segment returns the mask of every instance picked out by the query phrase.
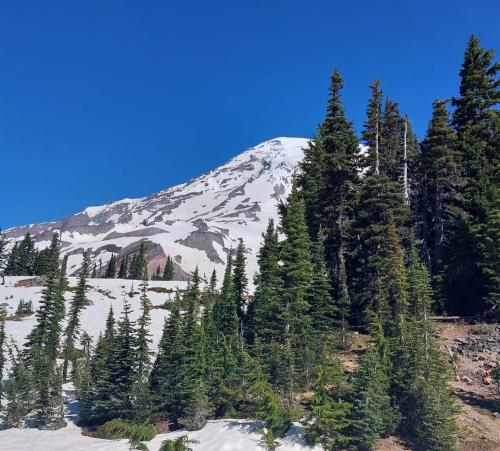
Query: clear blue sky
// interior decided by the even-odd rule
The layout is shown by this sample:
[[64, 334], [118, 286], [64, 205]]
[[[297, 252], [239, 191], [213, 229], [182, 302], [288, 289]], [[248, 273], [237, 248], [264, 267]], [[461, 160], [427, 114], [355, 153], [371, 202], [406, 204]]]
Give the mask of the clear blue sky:
[[42, 1], [0, 1], [0, 226], [5, 227], [59, 218], [85, 207], [127, 197], [143, 196], [211, 169], [240, 151], [259, 142], [277, 136], [310, 136], [323, 116], [330, 72], [338, 66], [346, 82], [344, 98], [348, 114], [358, 129], [363, 120], [371, 79], [381, 78], [385, 93], [400, 103], [402, 110], [409, 114], [420, 138], [425, 131], [433, 99], [455, 95], [464, 46], [471, 32], [479, 35], [485, 48], [499, 47], [499, 0], [344, 1], [294, 0], [89, 1], [60, 0]]

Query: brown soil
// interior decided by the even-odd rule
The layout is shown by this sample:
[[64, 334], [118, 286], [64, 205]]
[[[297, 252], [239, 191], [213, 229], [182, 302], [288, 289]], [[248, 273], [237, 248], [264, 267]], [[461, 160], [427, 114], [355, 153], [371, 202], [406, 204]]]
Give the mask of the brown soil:
[[[496, 366], [500, 348], [500, 324], [469, 324], [462, 322], [451, 323], [442, 321], [436, 321], [435, 326], [439, 341], [443, 350], [449, 358], [451, 364], [455, 361], [457, 372], [452, 372], [452, 379], [450, 383], [455, 392], [461, 411], [457, 416], [456, 420], [459, 427], [459, 432], [456, 447], [456, 451], [500, 451], [500, 402], [498, 388], [491, 380], [491, 371]], [[369, 342], [367, 336], [360, 334], [354, 334], [348, 350], [341, 353], [340, 358], [347, 371], [351, 373], [357, 365], [357, 361]], [[411, 451], [411, 448], [396, 437], [391, 436], [381, 440], [377, 446], [375, 451]], [[449, 352], [453, 355], [453, 360]]]

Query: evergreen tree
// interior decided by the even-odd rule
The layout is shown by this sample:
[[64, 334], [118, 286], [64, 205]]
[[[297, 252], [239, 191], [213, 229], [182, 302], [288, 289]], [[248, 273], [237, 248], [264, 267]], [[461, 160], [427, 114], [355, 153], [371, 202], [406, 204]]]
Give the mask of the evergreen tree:
[[[104, 353], [103, 357], [106, 367], [102, 378], [97, 380], [94, 414], [93, 423], [101, 424], [114, 418], [130, 419], [134, 417], [133, 404], [136, 376], [137, 350], [137, 338], [134, 325], [130, 318], [131, 308], [129, 303], [124, 299], [123, 311], [115, 333], [110, 323], [109, 335], [105, 333], [102, 345]], [[112, 316], [108, 323], [114, 322]]]
[[179, 418], [181, 414], [181, 408], [179, 398], [180, 395], [179, 390], [180, 381], [178, 369], [181, 363], [181, 328], [180, 299], [176, 298], [171, 305], [170, 314], [164, 325], [163, 331], [159, 345], [159, 349], [151, 371], [150, 380], [150, 389], [153, 396], [155, 415], [160, 418]]
[[263, 424], [263, 443], [267, 450], [275, 450], [279, 444], [276, 439], [284, 436], [291, 424], [291, 412], [281, 404], [279, 399], [273, 389], [272, 385], [265, 381], [260, 380], [253, 385], [250, 390], [255, 399], [255, 403], [259, 406], [255, 413], [257, 417]]
[[234, 285], [233, 268], [233, 259], [231, 253], [229, 253], [220, 294], [216, 298], [212, 314], [215, 328], [226, 340], [230, 346], [235, 347], [237, 342], [239, 326], [237, 311], [238, 307], [236, 302], [237, 298]]
[[138, 254], [134, 254], [129, 270], [129, 279], [142, 280], [143, 276], [145, 269], [147, 272], [147, 264], [145, 256], [145, 248], [144, 241], [141, 242]]
[[5, 270], [5, 275], [35, 275], [37, 252], [33, 241], [29, 232], [28, 232], [22, 240], [14, 245], [9, 256]]
[[114, 254], [113, 253], [109, 261], [106, 269], [105, 278], [115, 278], [116, 270], [116, 258]]
[[482, 234], [488, 216], [488, 212], [495, 209], [495, 197], [498, 184], [498, 146], [500, 131], [500, 120], [496, 107], [500, 100], [500, 94], [497, 76], [500, 69], [500, 64], [493, 62], [494, 51], [482, 49], [478, 37], [472, 36], [468, 42], [460, 75], [460, 96], [451, 100], [455, 109], [452, 123], [457, 133], [457, 148], [461, 159], [465, 184], [464, 191], [464, 208], [466, 215], [459, 220], [449, 257], [445, 265], [443, 291], [450, 312], [462, 314], [483, 313], [487, 307], [487, 299], [495, 296], [494, 291], [498, 289], [498, 285], [489, 282], [489, 272], [483, 270], [483, 261], [488, 259], [481, 246]]
[[391, 392], [393, 400], [401, 415], [400, 433], [411, 440], [416, 450], [422, 450], [442, 451], [452, 449], [456, 436], [456, 426], [453, 418], [457, 411], [448, 383], [449, 373], [449, 368], [442, 354], [435, 345], [432, 330], [428, 320], [410, 320], [405, 325], [402, 336], [392, 344], [392, 365], [393, 371]]
[[307, 416], [305, 421], [306, 427], [306, 439], [312, 445], [321, 444], [324, 450], [336, 450], [345, 448], [350, 442], [348, 430], [350, 423], [349, 415], [351, 410], [351, 405], [347, 400], [347, 394], [346, 381], [340, 362], [326, 363], [319, 368], [317, 381], [314, 390], [314, 395], [309, 403], [311, 411]]
[[7, 262], [7, 241], [5, 236], [0, 227], [0, 271], [4, 268]]
[[[25, 404], [23, 411], [25, 415], [32, 414], [37, 428], [58, 428], [65, 425], [63, 417], [62, 380], [60, 369], [57, 364], [57, 358], [60, 342], [61, 324], [64, 314], [64, 290], [67, 283], [60, 273], [59, 267], [54, 267], [47, 276], [39, 308], [36, 314], [36, 324], [27, 338], [23, 352], [18, 358], [12, 370], [12, 379], [24, 380], [28, 371], [30, 382], [26, 389], [15, 385], [12, 386], [23, 391], [21, 398], [30, 398], [30, 403]], [[15, 407], [18, 402], [18, 394], [13, 390], [8, 390], [8, 399], [13, 398]], [[12, 421], [18, 423], [26, 418], [18, 417], [19, 412], [11, 417]]]
[[362, 132], [362, 138], [368, 147], [367, 165], [371, 174], [379, 175], [380, 171], [380, 143], [382, 128], [382, 102], [383, 96], [379, 80], [374, 80], [369, 86], [372, 92], [372, 95], [368, 103], [367, 112], [367, 118], [364, 124], [364, 128]]
[[69, 310], [66, 328], [64, 332], [63, 359], [62, 373], [63, 381], [67, 381], [69, 363], [71, 362], [75, 370], [76, 363], [75, 342], [78, 338], [79, 332], [81, 311], [84, 309], [88, 301], [86, 296], [87, 286], [87, 281], [90, 262], [89, 252], [85, 251], [83, 257], [83, 262], [80, 271], [78, 284]]
[[[281, 275], [283, 282], [283, 288], [280, 297], [284, 305], [285, 343], [295, 355], [295, 365], [301, 376], [310, 368], [311, 336], [309, 309], [307, 298], [312, 275], [312, 270], [309, 235], [305, 220], [305, 205], [300, 192], [293, 185], [291, 194], [288, 199], [287, 205], [282, 208], [281, 228], [286, 238], [282, 244], [280, 253], [281, 267]], [[293, 369], [290, 368], [292, 388], [293, 390]]]
[[312, 322], [312, 329], [323, 336], [331, 332], [337, 324], [339, 316], [339, 309], [332, 299], [330, 281], [327, 273], [324, 252], [324, 246], [325, 236], [321, 228], [316, 239], [312, 244], [311, 249], [312, 272], [311, 281], [309, 285], [307, 299], [310, 306], [310, 314]]
[[121, 279], [125, 279], [127, 278], [128, 270], [128, 255], [124, 257], [122, 257], [118, 274], [118, 278]]
[[59, 267], [59, 254], [60, 242], [58, 234], [54, 233], [49, 247], [43, 250], [36, 254], [33, 273], [37, 275], [46, 275], [53, 271]]
[[[327, 266], [335, 291], [339, 286], [339, 270], [345, 257], [346, 247], [346, 238], [349, 232], [355, 190], [359, 180], [358, 169], [360, 160], [358, 142], [351, 123], [346, 118], [342, 104], [340, 92], [343, 86], [343, 82], [338, 71], [334, 71], [331, 80], [330, 93], [325, 120], [320, 127], [318, 135], [311, 146], [306, 152], [305, 162], [302, 167], [302, 173], [299, 179], [299, 184], [302, 189], [306, 208], [306, 216], [311, 238], [315, 237], [321, 225], [324, 230], [326, 238], [325, 245]], [[334, 293], [336, 299], [340, 293]]]
[[433, 105], [433, 113], [426, 136], [422, 144], [421, 168], [422, 174], [421, 193], [422, 209], [424, 213], [422, 220], [423, 224], [424, 255], [429, 254], [428, 264], [432, 275], [437, 277], [443, 270], [443, 259], [447, 248], [453, 240], [454, 222], [461, 213], [461, 197], [460, 190], [463, 186], [463, 180], [460, 173], [460, 162], [455, 147], [455, 134], [449, 123], [448, 113], [445, 101], [435, 101]]
[[3, 381], [4, 377], [4, 373], [6, 358], [5, 360], [6, 345], [6, 341], [5, 322], [6, 312], [4, 308], [0, 306], [0, 412], [2, 409], [2, 403], [4, 395], [4, 383]]
[[380, 139], [381, 152], [380, 155], [380, 170], [381, 174], [385, 175], [394, 181], [401, 181], [403, 175], [404, 135], [404, 120], [400, 112], [398, 104], [387, 98], [385, 104], [382, 122], [382, 127]]
[[352, 423], [350, 429], [350, 436], [355, 449], [364, 450], [371, 450], [382, 435], [393, 432], [397, 425], [398, 418], [391, 405], [391, 400], [389, 394], [389, 386], [388, 363], [384, 357], [380, 354], [379, 350], [374, 347], [367, 350], [353, 376], [351, 401], [352, 407], [350, 419]]
[[203, 329], [199, 323], [199, 313], [198, 302], [200, 295], [198, 269], [196, 268], [191, 281], [191, 285], [185, 296], [186, 310], [181, 323], [181, 340], [180, 353], [181, 357], [178, 372], [179, 383], [177, 387], [180, 405], [180, 416], [177, 420], [179, 424], [190, 430], [196, 430], [201, 428], [205, 425], [208, 415], [208, 406], [207, 389], [204, 378], [206, 371], [206, 364], [204, 350], [204, 338]]
[[259, 273], [255, 276], [255, 290], [254, 295], [249, 305], [248, 314], [248, 323], [247, 340], [251, 346], [258, 340], [264, 346], [283, 337], [285, 330], [283, 304], [281, 303], [279, 294], [282, 289], [282, 280], [280, 276], [279, 255], [279, 246], [278, 235], [272, 219], [270, 219], [266, 230], [263, 234], [263, 242], [258, 254]]
[[35, 383], [33, 379], [33, 374], [28, 367], [26, 361], [21, 356], [15, 343], [11, 343], [8, 350], [11, 367], [4, 388], [5, 397], [8, 402], [4, 409], [2, 417], [4, 427], [9, 428], [18, 427], [22, 427], [27, 416], [33, 411], [36, 394], [35, 389]]
[[137, 347], [136, 351], [137, 357], [136, 363], [137, 367], [136, 385], [133, 391], [135, 395], [134, 404], [134, 414], [137, 420], [144, 422], [150, 419], [151, 411], [151, 398], [149, 390], [149, 376], [151, 368], [151, 359], [152, 353], [150, 349], [152, 341], [149, 329], [151, 323], [150, 310], [151, 304], [147, 295], [148, 284], [145, 278], [140, 286], [141, 295], [140, 299], [141, 303], [141, 315], [138, 320], [137, 325]]
[[353, 318], [356, 323], [366, 324], [371, 312], [378, 311], [386, 301], [381, 280], [382, 268], [385, 257], [385, 246], [389, 233], [389, 223], [395, 220], [399, 235], [410, 235], [407, 227], [409, 216], [409, 210], [404, 200], [403, 194], [397, 182], [391, 181], [386, 175], [372, 176], [364, 178], [355, 206], [355, 220], [352, 228], [353, 234], [358, 239], [350, 241], [350, 251], [348, 267], [350, 268], [351, 282], [352, 308]]
[[167, 258], [164, 269], [162, 277], [162, 280], [170, 281], [173, 280], [174, 272], [174, 267], [172, 258], [168, 255]]
[[238, 332], [240, 337], [243, 337], [244, 333], [245, 314], [246, 302], [245, 298], [248, 282], [245, 270], [245, 263], [246, 259], [245, 254], [246, 250], [242, 239], [240, 238], [236, 251], [233, 267], [233, 286], [238, 319]]

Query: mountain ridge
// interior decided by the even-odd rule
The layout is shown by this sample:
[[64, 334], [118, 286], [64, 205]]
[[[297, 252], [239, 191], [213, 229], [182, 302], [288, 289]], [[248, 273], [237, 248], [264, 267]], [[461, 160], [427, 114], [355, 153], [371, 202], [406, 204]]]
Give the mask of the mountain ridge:
[[68, 256], [68, 273], [73, 274], [80, 266], [83, 251], [90, 248], [92, 260], [102, 272], [113, 253], [117, 256], [118, 261], [138, 250], [141, 241], [145, 241], [149, 272], [153, 273], [157, 266], [163, 265], [168, 254], [174, 259], [176, 278], [182, 280], [187, 278], [198, 264], [202, 274], [208, 275], [215, 268], [221, 277], [228, 251], [235, 247], [239, 238], [243, 238], [247, 247], [248, 272], [251, 279], [257, 267], [256, 258], [261, 236], [269, 219], [277, 219], [277, 205], [279, 200], [286, 198], [291, 188], [291, 178], [303, 156], [303, 150], [309, 139], [301, 138], [278, 137], [253, 146], [232, 158], [222, 165], [180, 184], [169, 187], [150, 195], [138, 198], [126, 198], [100, 205], [87, 207], [58, 221], [51, 221], [10, 228], [5, 231], [6, 237], [12, 242], [20, 239], [29, 231], [40, 250], [48, 245], [53, 233], [58, 232], [61, 236], [61, 253]]

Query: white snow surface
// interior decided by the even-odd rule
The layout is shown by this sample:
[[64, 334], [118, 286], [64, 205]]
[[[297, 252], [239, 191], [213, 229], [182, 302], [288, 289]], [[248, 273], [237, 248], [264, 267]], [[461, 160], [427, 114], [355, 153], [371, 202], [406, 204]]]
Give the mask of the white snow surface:
[[309, 141], [304, 138], [279, 137], [262, 143], [245, 151], [219, 167], [187, 182], [140, 199], [125, 199], [100, 206], [89, 207], [60, 221], [17, 227], [5, 231], [10, 243], [20, 239], [29, 231], [40, 249], [47, 246], [54, 232], [61, 233], [62, 253], [69, 255], [68, 268], [69, 274], [74, 274], [80, 267], [83, 249], [92, 249], [92, 262], [101, 262], [103, 269], [113, 252], [119, 259], [137, 250], [140, 240], [147, 240], [149, 244], [149, 267], [151, 272], [164, 263], [167, 254], [174, 258], [185, 278], [198, 264], [201, 274], [209, 275], [215, 268], [221, 280], [228, 250], [236, 248], [238, 238], [243, 238], [247, 249], [247, 265], [250, 282], [257, 268], [256, 255], [261, 243], [261, 236], [270, 218], [277, 220], [277, 208], [279, 200], [285, 200], [290, 191], [292, 177], [303, 157], [303, 150]]
[[[82, 435], [81, 429], [73, 423], [74, 405], [70, 403], [66, 407], [66, 418], [68, 425], [64, 428], [54, 431], [46, 431], [34, 429], [11, 429], [0, 431], [0, 451], [75, 451], [106, 450], [127, 451], [129, 447], [127, 440], [103, 440]], [[200, 441], [191, 447], [195, 450], [212, 451], [251, 451], [264, 449], [260, 444], [261, 437], [258, 424], [253, 421], [237, 419], [211, 421], [201, 430], [193, 432], [178, 431], [159, 435], [146, 444], [151, 451], [158, 450], [162, 441], [187, 434], [190, 438]], [[140, 302], [138, 290], [140, 281], [117, 279], [89, 279], [88, 297], [93, 303], [86, 307], [81, 316], [81, 328], [95, 339], [104, 328], [109, 308], [113, 307], [115, 318], [120, 317], [124, 297], [130, 302], [132, 309], [132, 319], [136, 319], [140, 311]], [[25, 287], [15, 285], [32, 277], [23, 276], [17, 277], [5, 277], [5, 285], [0, 285], [0, 302], [6, 309], [9, 316], [14, 314], [20, 300], [33, 301], [34, 311], [39, 307], [43, 286]], [[187, 286], [187, 282], [148, 281], [148, 296], [153, 305], [161, 305], [173, 298], [177, 289], [184, 290]], [[35, 323], [35, 314], [17, 321], [10, 320], [6, 321], [7, 336], [13, 338], [20, 346]], [[303, 443], [299, 426], [295, 425], [281, 442], [280, 451], [320, 450], [320, 448], [310, 448]], [[168, 315], [168, 309], [151, 309], [151, 329], [154, 349], [158, 345], [164, 320]], [[67, 291], [65, 296], [67, 309], [73, 295], [71, 291]], [[75, 277], [69, 277], [69, 286], [74, 287], [78, 281]], [[133, 290], [133, 297], [128, 295]]]
[[[70, 422], [67, 427], [54, 431], [44, 431], [33, 429], [11, 429], [0, 432], [0, 450], [5, 451], [91, 451], [126, 451], [130, 449], [127, 440], [102, 440], [81, 435], [81, 429]], [[261, 444], [261, 436], [258, 430], [258, 425], [252, 421], [234, 419], [212, 420], [201, 430], [192, 432], [178, 431], [170, 433], [157, 435], [154, 439], [146, 443], [150, 451], [157, 451], [163, 440], [176, 438], [182, 435], [187, 435], [200, 443], [190, 445], [195, 451], [261, 451], [265, 449]], [[309, 447], [304, 444], [301, 436], [299, 427], [293, 425], [286, 437], [280, 440], [279, 451], [302, 451], [309, 450], [320, 451], [320, 447]]]

